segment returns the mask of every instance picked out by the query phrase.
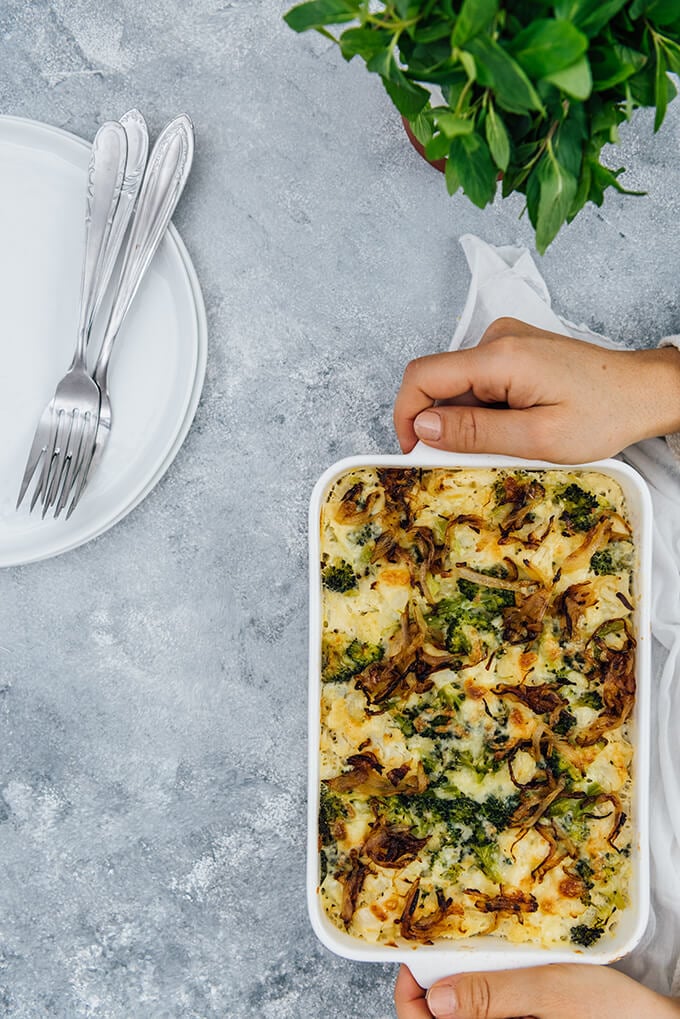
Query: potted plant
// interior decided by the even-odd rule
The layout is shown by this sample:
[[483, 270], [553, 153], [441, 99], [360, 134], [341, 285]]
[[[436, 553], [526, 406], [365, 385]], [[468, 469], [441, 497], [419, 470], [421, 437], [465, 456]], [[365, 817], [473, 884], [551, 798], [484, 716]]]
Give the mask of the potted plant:
[[[618, 179], [624, 168], [612, 170], [599, 160], [604, 144], [618, 141], [618, 126], [639, 107], [656, 107], [654, 131], [659, 129], [676, 88], [667, 71], [680, 72], [680, 2], [676, 0], [381, 0], [308, 0], [293, 7], [284, 17], [290, 27], [299, 32], [314, 29], [336, 42], [347, 61], [358, 55], [380, 79], [430, 161], [445, 160], [446, 183], [450, 194], [461, 189], [480, 208], [493, 201], [501, 174], [503, 197], [515, 191], [524, 193], [539, 252], [543, 253], [566, 221], [570, 222], [589, 200], [600, 206], [607, 187], [630, 195]], [[441, 105], [433, 101], [433, 89], [440, 89]]]

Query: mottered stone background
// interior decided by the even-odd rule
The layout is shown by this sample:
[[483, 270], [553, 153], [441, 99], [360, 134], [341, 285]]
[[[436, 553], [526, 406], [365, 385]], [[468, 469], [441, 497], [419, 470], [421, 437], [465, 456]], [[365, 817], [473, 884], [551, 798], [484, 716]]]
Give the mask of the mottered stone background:
[[[10, 1017], [229, 1017], [233, 1019], [385, 1019], [392, 1014], [393, 966], [364, 966], [334, 958], [316, 942], [306, 918], [304, 888], [306, 709], [306, 508], [313, 481], [330, 462], [354, 452], [397, 452], [391, 424], [392, 401], [407, 359], [448, 346], [469, 280], [457, 237], [471, 231], [494, 243], [531, 243], [531, 231], [518, 196], [480, 212], [462, 197], [448, 198], [441, 177], [413, 153], [380, 83], [318, 36], [297, 37], [281, 22], [282, 0], [4, 0], [0, 7], [0, 112], [42, 120], [91, 139], [100, 123], [138, 105], [155, 133], [180, 110], [192, 115], [198, 136], [195, 169], [175, 219], [201, 279], [209, 322], [209, 372], [193, 429], [163, 481], [127, 519], [89, 545], [47, 562], [0, 572], [0, 1014]], [[649, 191], [645, 199], [609, 194], [602, 211], [589, 206], [539, 261], [559, 312], [632, 344], [653, 344], [661, 334], [679, 330], [680, 101], [656, 137], [649, 114], [638, 114], [609, 160], [629, 166], [624, 184]]]

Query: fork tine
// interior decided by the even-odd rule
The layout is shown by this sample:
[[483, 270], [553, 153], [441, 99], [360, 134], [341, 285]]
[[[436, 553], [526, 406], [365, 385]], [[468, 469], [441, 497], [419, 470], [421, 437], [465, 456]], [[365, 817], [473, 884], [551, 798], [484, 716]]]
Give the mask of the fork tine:
[[55, 451], [58, 460], [49, 485], [43, 500], [43, 519], [48, 511], [55, 502], [61, 490], [65, 474], [71, 461], [73, 445], [82, 429], [80, 409], [75, 406], [70, 414], [66, 414], [66, 425], [68, 429], [65, 440], [60, 444], [58, 435], [56, 440], [59, 445]]
[[42, 421], [38, 424], [29, 453], [16, 505], [17, 510], [19, 508], [28, 489], [31, 480], [37, 468], [41, 458], [47, 452], [47, 446], [44, 441], [44, 431]]
[[66, 420], [67, 414], [65, 410], [59, 409], [56, 413], [56, 423], [52, 429], [53, 441], [47, 447], [53, 451], [51, 457], [46, 457], [42, 475], [42, 492], [41, 501], [43, 508], [43, 517], [45, 516], [48, 500], [56, 474], [60, 472], [61, 462], [60, 457], [63, 447], [64, 429], [69, 426]]
[[[55, 442], [59, 420], [64, 410], [56, 411], [52, 409], [49, 416], [49, 429], [47, 439], [45, 443], [45, 452], [38, 480], [30, 502], [30, 512], [32, 512], [39, 498], [44, 496], [47, 488], [47, 484], [54, 456]], [[55, 425], [55, 417], [58, 419]]]
[[49, 426], [47, 439], [45, 443], [45, 453], [41, 467], [38, 480], [30, 502], [30, 511], [32, 512], [38, 500], [43, 500], [46, 491], [53, 460], [57, 434], [60, 419], [63, 414], [63, 410], [56, 411], [53, 407], [49, 415]]
[[54, 515], [55, 519], [58, 518], [67, 502], [77, 476], [78, 465], [81, 463], [81, 454], [85, 432], [84, 426], [79, 430], [77, 446], [72, 445], [69, 461], [64, 472], [63, 482], [55, 510]]
[[68, 520], [79, 502], [88, 479], [89, 474], [96, 446], [96, 442], [98, 419], [91, 421], [83, 437], [82, 452], [82, 456], [80, 468], [75, 485], [74, 495], [66, 515], [66, 519]]

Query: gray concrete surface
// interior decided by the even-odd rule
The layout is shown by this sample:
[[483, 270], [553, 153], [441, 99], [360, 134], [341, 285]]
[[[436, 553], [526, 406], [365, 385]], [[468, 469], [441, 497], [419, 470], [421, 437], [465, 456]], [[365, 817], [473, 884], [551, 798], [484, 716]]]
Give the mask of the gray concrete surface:
[[[466, 291], [467, 269], [456, 238], [469, 230], [495, 243], [532, 241], [518, 198], [479, 212], [462, 197], [448, 198], [441, 177], [412, 152], [380, 83], [317, 36], [296, 37], [281, 23], [282, 0], [50, 0], [4, 0], [0, 5], [0, 111], [47, 121], [91, 139], [99, 123], [137, 104], [155, 131], [180, 109], [190, 112], [198, 131], [195, 171], [176, 218], [202, 281], [211, 332], [208, 375], [194, 427], [165, 479], [125, 521], [85, 547], [48, 562], [3, 571], [0, 577], [0, 1014], [13, 1017], [229, 1017], [233, 1019], [384, 1019], [392, 1014], [393, 969], [335, 959], [316, 942], [307, 921], [304, 897], [306, 650], [306, 506], [313, 481], [330, 462], [354, 452], [398, 451], [391, 427], [391, 402], [407, 359], [446, 346]], [[539, 261], [560, 312], [632, 343], [651, 344], [664, 332], [680, 331], [678, 299], [680, 101], [657, 137], [643, 114], [624, 133], [625, 183], [650, 191], [645, 199], [610, 195], [602, 210], [587, 209]]]

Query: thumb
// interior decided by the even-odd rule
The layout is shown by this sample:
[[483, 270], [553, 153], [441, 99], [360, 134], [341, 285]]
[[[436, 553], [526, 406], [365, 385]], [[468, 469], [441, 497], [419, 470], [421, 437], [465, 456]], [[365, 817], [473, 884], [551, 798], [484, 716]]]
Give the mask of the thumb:
[[423, 411], [414, 419], [413, 426], [416, 435], [426, 444], [436, 448], [465, 453], [490, 453], [514, 455], [518, 457], [553, 460], [559, 447], [560, 436], [555, 434], [552, 407], [534, 407], [523, 409], [493, 408], [481, 406], [439, 405]]
[[427, 993], [427, 1004], [435, 1019], [511, 1019], [524, 1016], [544, 1016], [548, 1019], [565, 1019], [568, 1013], [559, 1011], [551, 975], [552, 966], [543, 966], [530, 969], [464, 974], [449, 977], [434, 984]]

